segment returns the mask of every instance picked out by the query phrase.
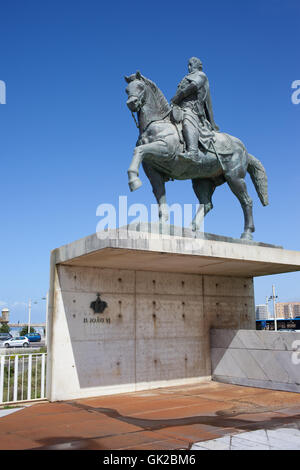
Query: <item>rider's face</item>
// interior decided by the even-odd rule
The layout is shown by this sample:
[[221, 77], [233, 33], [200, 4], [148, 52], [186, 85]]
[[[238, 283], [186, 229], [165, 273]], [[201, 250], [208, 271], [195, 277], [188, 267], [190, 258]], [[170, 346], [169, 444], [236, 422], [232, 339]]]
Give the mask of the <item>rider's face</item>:
[[189, 73], [190, 72], [192, 72], [194, 68], [194, 65], [192, 61], [189, 61], [188, 66]]

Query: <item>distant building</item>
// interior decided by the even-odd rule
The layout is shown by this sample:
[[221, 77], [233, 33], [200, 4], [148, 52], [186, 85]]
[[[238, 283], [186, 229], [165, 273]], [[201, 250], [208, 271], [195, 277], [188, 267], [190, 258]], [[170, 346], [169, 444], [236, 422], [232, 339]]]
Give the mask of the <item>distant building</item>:
[[300, 316], [300, 301], [296, 302], [280, 302], [276, 303], [276, 317], [279, 318], [294, 318], [298, 316]]
[[256, 320], [266, 320], [270, 318], [270, 315], [269, 310], [267, 304], [256, 305]]
[[9, 316], [10, 310], [7, 308], [3, 308], [1, 312], [2, 314], [2, 316], [0, 316], [0, 323], [3, 324], [8, 324], [9, 322]]

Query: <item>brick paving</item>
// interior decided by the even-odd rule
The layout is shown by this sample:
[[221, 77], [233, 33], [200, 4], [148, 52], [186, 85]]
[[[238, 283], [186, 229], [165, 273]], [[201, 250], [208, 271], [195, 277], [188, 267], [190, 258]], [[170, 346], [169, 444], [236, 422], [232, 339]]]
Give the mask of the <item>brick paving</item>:
[[273, 430], [277, 428], [291, 428], [300, 429], [300, 394], [231, 385], [214, 382], [202, 384], [158, 389], [133, 393], [49, 403], [39, 403], [23, 408], [19, 411], [0, 417], [0, 450], [39, 449], [140, 450], [167, 450], [190, 449], [200, 442], [216, 441], [225, 437], [260, 430]]

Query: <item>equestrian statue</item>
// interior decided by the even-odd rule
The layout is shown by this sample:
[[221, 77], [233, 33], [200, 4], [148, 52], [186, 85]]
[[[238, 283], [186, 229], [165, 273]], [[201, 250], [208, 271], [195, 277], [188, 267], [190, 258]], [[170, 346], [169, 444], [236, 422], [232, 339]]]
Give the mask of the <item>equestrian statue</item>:
[[[141, 163], [152, 186], [159, 208], [159, 220], [163, 223], [167, 222], [169, 216], [166, 198], [165, 183], [170, 180], [182, 180], [191, 179], [194, 191], [199, 202], [200, 206], [192, 222], [192, 229], [195, 231], [200, 229], [202, 214], [201, 206], [204, 207], [204, 216], [212, 209], [212, 196], [216, 187], [226, 182], [239, 201], [244, 212], [244, 229], [241, 239], [252, 240], [255, 229], [253, 220], [252, 201], [247, 191], [245, 180], [246, 173], [249, 173], [261, 202], [265, 207], [268, 203], [267, 175], [261, 162], [247, 151], [243, 143], [237, 138], [220, 131], [214, 120], [209, 83], [199, 58], [193, 57], [188, 62], [188, 73], [179, 84], [170, 105], [155, 83], [137, 72], [125, 78], [127, 83], [126, 92], [128, 96], [127, 105], [139, 129], [139, 136], [128, 172], [130, 190], [134, 191], [142, 185], [139, 175], [139, 168]], [[133, 113], [137, 113], [137, 119]]]

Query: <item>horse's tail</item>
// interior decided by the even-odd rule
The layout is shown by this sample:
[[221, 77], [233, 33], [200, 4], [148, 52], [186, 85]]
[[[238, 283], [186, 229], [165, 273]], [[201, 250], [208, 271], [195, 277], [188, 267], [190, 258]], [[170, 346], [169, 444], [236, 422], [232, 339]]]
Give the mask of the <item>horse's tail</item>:
[[247, 171], [249, 173], [258, 195], [263, 206], [267, 206], [269, 204], [268, 195], [268, 184], [267, 177], [265, 169], [260, 161], [252, 155], [248, 154], [249, 158]]

